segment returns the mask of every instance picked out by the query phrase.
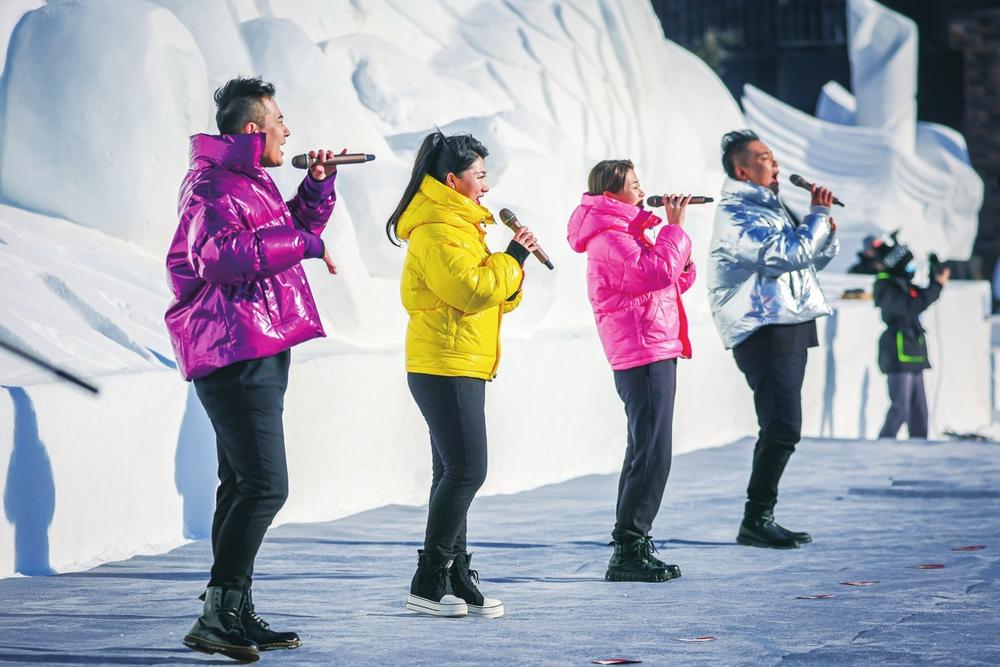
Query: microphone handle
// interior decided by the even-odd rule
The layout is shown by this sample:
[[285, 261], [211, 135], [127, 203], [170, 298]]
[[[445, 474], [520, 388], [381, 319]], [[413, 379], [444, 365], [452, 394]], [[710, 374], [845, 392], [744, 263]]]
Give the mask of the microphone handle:
[[[647, 205], [657, 207], [664, 206], [668, 199], [658, 195], [653, 195], [648, 197], [646, 201]], [[707, 196], [692, 196], [688, 203], [691, 205], [711, 203], [714, 202], [714, 198]]]
[[321, 161], [324, 166], [331, 167], [343, 164], [356, 164], [368, 162], [375, 159], [374, 154], [356, 153], [349, 153], [351, 154], [336, 155], [329, 159], [320, 161], [318, 158], [311, 157], [307, 154], [302, 154], [294, 156], [292, 160], [292, 166], [301, 169], [308, 169]]
[[[793, 184], [803, 189], [807, 190], [811, 192], [814, 187], [814, 184], [804, 180], [800, 178], [801, 183], [797, 183], [793, 182]], [[838, 206], [845, 207], [845, 206], [838, 198], [834, 197], [833, 200], [833, 204]]]

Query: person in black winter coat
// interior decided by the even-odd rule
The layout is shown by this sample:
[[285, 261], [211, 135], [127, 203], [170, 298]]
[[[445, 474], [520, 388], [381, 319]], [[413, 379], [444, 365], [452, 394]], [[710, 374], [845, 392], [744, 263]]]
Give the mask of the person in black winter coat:
[[913, 285], [913, 253], [902, 243], [883, 243], [877, 249], [882, 270], [877, 275], [873, 290], [875, 303], [887, 328], [879, 340], [879, 368], [887, 377], [891, 405], [878, 438], [896, 438], [900, 427], [906, 422], [910, 438], [926, 438], [928, 433], [928, 410], [922, 372], [930, 367], [925, 332], [918, 316], [939, 298], [942, 289], [950, 277], [950, 269], [932, 261], [930, 285], [924, 289]]

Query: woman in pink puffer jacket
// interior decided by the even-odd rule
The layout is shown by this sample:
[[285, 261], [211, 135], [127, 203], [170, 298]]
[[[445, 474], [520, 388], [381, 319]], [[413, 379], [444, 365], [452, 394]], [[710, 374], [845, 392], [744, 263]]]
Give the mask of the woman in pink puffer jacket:
[[613, 370], [616, 387], [624, 403], [628, 422], [628, 444], [620, 478], [615, 526], [612, 533], [614, 549], [605, 578], [610, 581], [637, 581], [662, 582], [681, 576], [679, 567], [658, 560], [649, 532], [661, 502], [671, 464], [672, 421], [676, 383], [676, 359], [692, 356], [681, 295], [694, 283], [695, 270], [690, 258], [691, 240], [681, 227], [689, 197], [666, 197], [667, 224], [652, 243], [645, 233], [662, 220], [642, 207], [643, 193], [630, 160], [605, 160], [593, 167], [588, 179], [588, 191], [570, 218], [567, 238], [574, 251], [588, 253], [588, 291], [602, 345]]

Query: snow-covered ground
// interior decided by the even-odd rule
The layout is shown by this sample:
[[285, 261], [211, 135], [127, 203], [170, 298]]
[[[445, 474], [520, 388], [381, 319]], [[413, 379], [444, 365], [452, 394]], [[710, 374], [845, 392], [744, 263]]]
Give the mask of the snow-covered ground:
[[[390, 665], [585, 664], [599, 658], [630, 657], [649, 665], [896, 664], [996, 665], [1000, 658], [1000, 446], [994, 443], [803, 440], [785, 475], [777, 515], [788, 527], [811, 532], [816, 542], [793, 551], [762, 550], [734, 544], [753, 444], [748, 438], [729, 446], [677, 456], [654, 532], [661, 558], [681, 565], [683, 578], [664, 584], [610, 584], [603, 581], [616, 487], [615, 475], [589, 476], [527, 492], [476, 499], [470, 518], [470, 540], [484, 589], [504, 600], [507, 615], [499, 619], [433, 619], [406, 612], [403, 603], [422, 536], [425, 508], [388, 506], [329, 523], [287, 525], [270, 531], [257, 560], [254, 597], [260, 612], [277, 628], [297, 629], [305, 644], [296, 651], [267, 653], [262, 660], [272, 664]], [[221, 660], [188, 652], [179, 642], [196, 615], [210, 557], [208, 544], [202, 540], [159, 556], [139, 557], [74, 574], [0, 580], [0, 662], [43, 664], [224, 664]], [[716, 639], [699, 643], [680, 641], [707, 635]], [[867, 586], [844, 586], [844, 581], [875, 582]], [[937, 569], [916, 569], [923, 564], [944, 565]], [[823, 600], [799, 596], [833, 595]]]

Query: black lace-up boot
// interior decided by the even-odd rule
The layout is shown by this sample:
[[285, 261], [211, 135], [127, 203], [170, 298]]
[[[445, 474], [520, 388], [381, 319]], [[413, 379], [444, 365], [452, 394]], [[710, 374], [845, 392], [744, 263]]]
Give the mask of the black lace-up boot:
[[479, 582], [478, 571], [470, 569], [471, 561], [471, 554], [459, 551], [450, 569], [450, 580], [455, 596], [464, 600], [467, 604], [469, 614], [490, 618], [501, 617], [504, 613], [504, 607], [500, 600], [483, 596], [477, 586]]
[[245, 599], [241, 590], [225, 590], [220, 587], [209, 587], [204, 594], [203, 615], [196, 621], [183, 640], [184, 645], [193, 650], [210, 654], [218, 653], [242, 662], [256, 662], [260, 656], [257, 644], [246, 636], [241, 620]]
[[246, 637], [254, 641], [260, 651], [280, 649], [293, 649], [301, 646], [300, 637], [294, 632], [278, 632], [271, 630], [269, 624], [257, 614], [253, 603], [252, 592], [248, 588], [242, 614], [242, 622]]
[[614, 550], [605, 575], [605, 580], [619, 582], [665, 582], [671, 578], [666, 569], [655, 564], [647, 557], [643, 538], [628, 542], [613, 542]]
[[410, 591], [406, 604], [406, 608], [419, 613], [444, 617], [459, 617], [467, 615], [469, 610], [467, 603], [450, 592], [449, 569], [452, 564], [452, 559], [436, 558], [430, 553], [419, 550], [418, 567], [412, 579]]
[[681, 571], [678, 565], [665, 563], [653, 554], [658, 552], [650, 536], [646, 536], [642, 538], [643, 546], [643, 551], [646, 559], [656, 566], [664, 569], [668, 574], [670, 579], [681, 578]]

